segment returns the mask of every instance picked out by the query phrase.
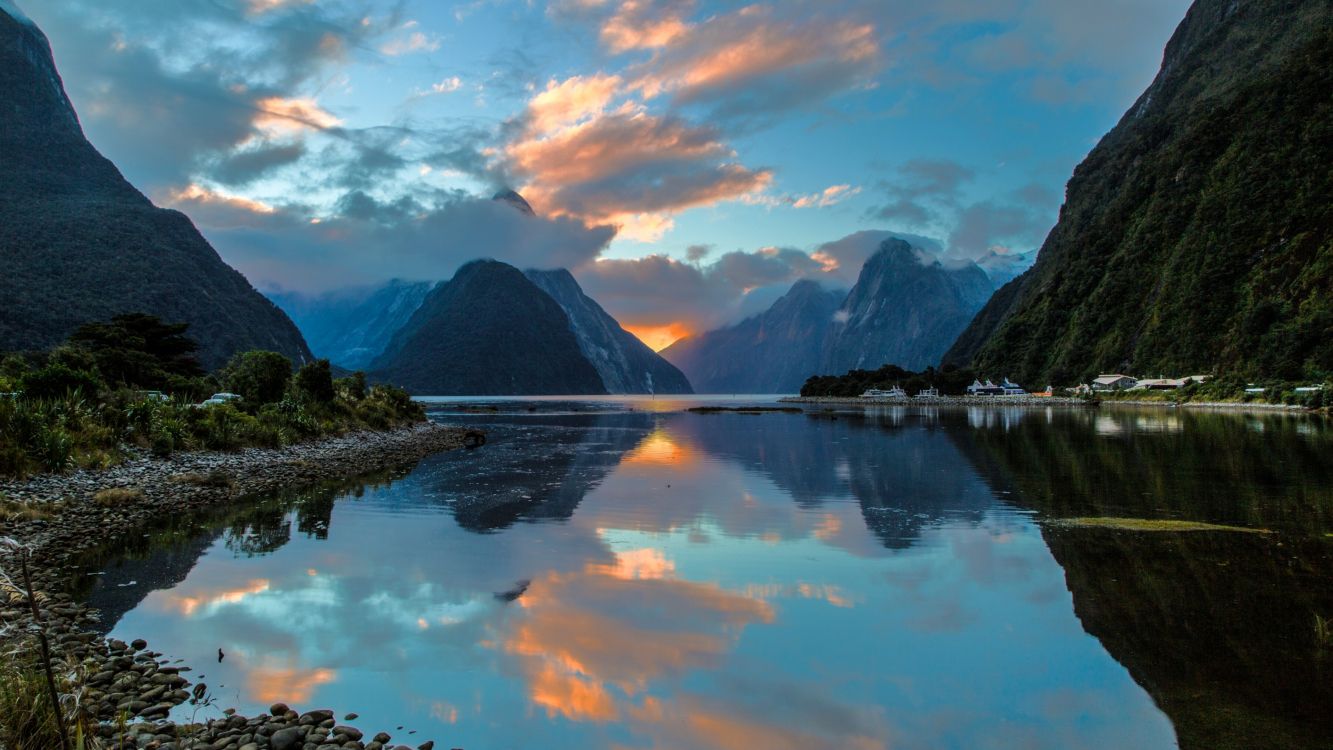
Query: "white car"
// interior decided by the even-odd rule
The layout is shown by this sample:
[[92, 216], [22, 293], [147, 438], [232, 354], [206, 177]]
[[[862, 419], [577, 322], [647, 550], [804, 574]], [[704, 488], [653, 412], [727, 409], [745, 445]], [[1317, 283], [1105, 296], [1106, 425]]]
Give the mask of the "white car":
[[224, 392], [214, 394], [209, 398], [198, 405], [201, 407], [205, 407], [223, 404], [231, 402], [238, 402], [242, 400], [241, 396], [237, 394]]

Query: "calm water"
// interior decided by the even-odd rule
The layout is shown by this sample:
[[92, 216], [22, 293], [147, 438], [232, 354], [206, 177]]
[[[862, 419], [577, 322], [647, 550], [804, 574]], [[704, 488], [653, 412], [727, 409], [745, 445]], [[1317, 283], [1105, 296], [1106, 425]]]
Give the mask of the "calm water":
[[[491, 442], [480, 450], [435, 456], [403, 474], [253, 503], [218, 517], [182, 520], [94, 567], [92, 601], [104, 608], [112, 634], [190, 661], [224, 706], [257, 713], [274, 700], [360, 713], [358, 725], [415, 745], [429, 737], [445, 748], [1012, 748], [1333, 747], [1333, 644], [1319, 620], [1333, 616], [1333, 429], [1318, 419], [1152, 411], [903, 409], [762, 415], [685, 413], [686, 401], [603, 400], [500, 402], [493, 413], [437, 402], [432, 418], [487, 428]], [[1274, 530], [1274, 534], [1147, 534], [1061, 527], [1048, 520], [1076, 514], [1193, 519]]]

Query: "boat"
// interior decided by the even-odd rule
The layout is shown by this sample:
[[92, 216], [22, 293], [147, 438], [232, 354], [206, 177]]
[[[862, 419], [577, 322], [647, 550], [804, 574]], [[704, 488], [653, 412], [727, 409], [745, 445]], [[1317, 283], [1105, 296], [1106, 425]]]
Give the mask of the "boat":
[[936, 399], [940, 397], [940, 394], [938, 389], [932, 386], [928, 388], [923, 389], [916, 394], [914, 398], [921, 399]]
[[896, 385], [889, 390], [875, 389], [870, 389], [862, 394], [861, 398], [898, 399], [906, 399], [909, 395], [900, 387]]

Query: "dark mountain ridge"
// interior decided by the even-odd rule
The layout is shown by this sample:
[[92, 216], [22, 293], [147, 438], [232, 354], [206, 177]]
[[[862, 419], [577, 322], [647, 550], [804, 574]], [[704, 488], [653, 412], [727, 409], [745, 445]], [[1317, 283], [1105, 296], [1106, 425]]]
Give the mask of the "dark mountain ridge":
[[734, 393], [798, 393], [809, 376], [859, 368], [872, 369], [891, 363], [912, 370], [934, 365], [995, 289], [986, 272], [974, 263], [948, 265], [897, 237], [883, 239], [878, 250], [866, 261], [851, 292], [827, 291], [811, 280], [799, 281], [768, 310], [737, 324], [683, 340], [662, 351], [662, 355], [682, 369], [699, 392]]
[[608, 394], [685, 394], [694, 393], [690, 383], [682, 372], [627, 331], [597, 303], [586, 295], [568, 270], [529, 270], [524, 272], [527, 278], [553, 298], [566, 313], [582, 353], [597, 370]]
[[437, 285], [371, 365], [374, 375], [421, 395], [526, 395], [603, 394], [607, 392], [595, 367], [583, 356], [569, 319], [558, 303], [514, 267], [494, 260], [476, 260], [462, 266], [451, 280]]
[[817, 369], [825, 333], [845, 294], [842, 290], [827, 290], [814, 281], [800, 280], [766, 311], [734, 325], [680, 340], [660, 353], [684, 372], [697, 391], [705, 393], [796, 393], [806, 378]]
[[947, 363], [1012, 374], [1025, 382], [1075, 383], [1099, 371], [1229, 372], [1248, 377], [1303, 378], [1333, 371], [1333, 154], [1333, 6], [1327, 0], [1197, 0], [1167, 45], [1161, 71], [1148, 89], [1073, 173], [1059, 219], [1030, 270], [1000, 290], [947, 353]]
[[48, 40], [34, 24], [0, 9], [0, 107], [5, 112], [0, 140], [0, 292], [6, 310], [0, 317], [0, 350], [45, 350], [63, 341], [80, 324], [131, 312], [148, 312], [164, 320], [190, 323], [188, 334], [200, 343], [200, 359], [208, 368], [218, 367], [237, 351], [262, 348], [279, 352], [300, 363], [312, 357], [299, 331], [283, 312], [257, 292], [241, 274], [226, 265], [183, 213], [157, 208], [87, 141], [57, 73]]

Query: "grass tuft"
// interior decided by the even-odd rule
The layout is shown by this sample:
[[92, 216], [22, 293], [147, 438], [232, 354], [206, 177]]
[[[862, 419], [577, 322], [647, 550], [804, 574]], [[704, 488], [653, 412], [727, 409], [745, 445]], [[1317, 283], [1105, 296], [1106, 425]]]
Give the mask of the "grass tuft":
[[102, 507], [109, 508], [121, 507], [142, 500], [145, 495], [141, 489], [129, 487], [114, 487], [101, 490], [94, 494], [93, 501]]
[[215, 469], [205, 473], [194, 472], [175, 475], [172, 480], [178, 483], [204, 487], [231, 489], [235, 485], [232, 477], [224, 471]]

